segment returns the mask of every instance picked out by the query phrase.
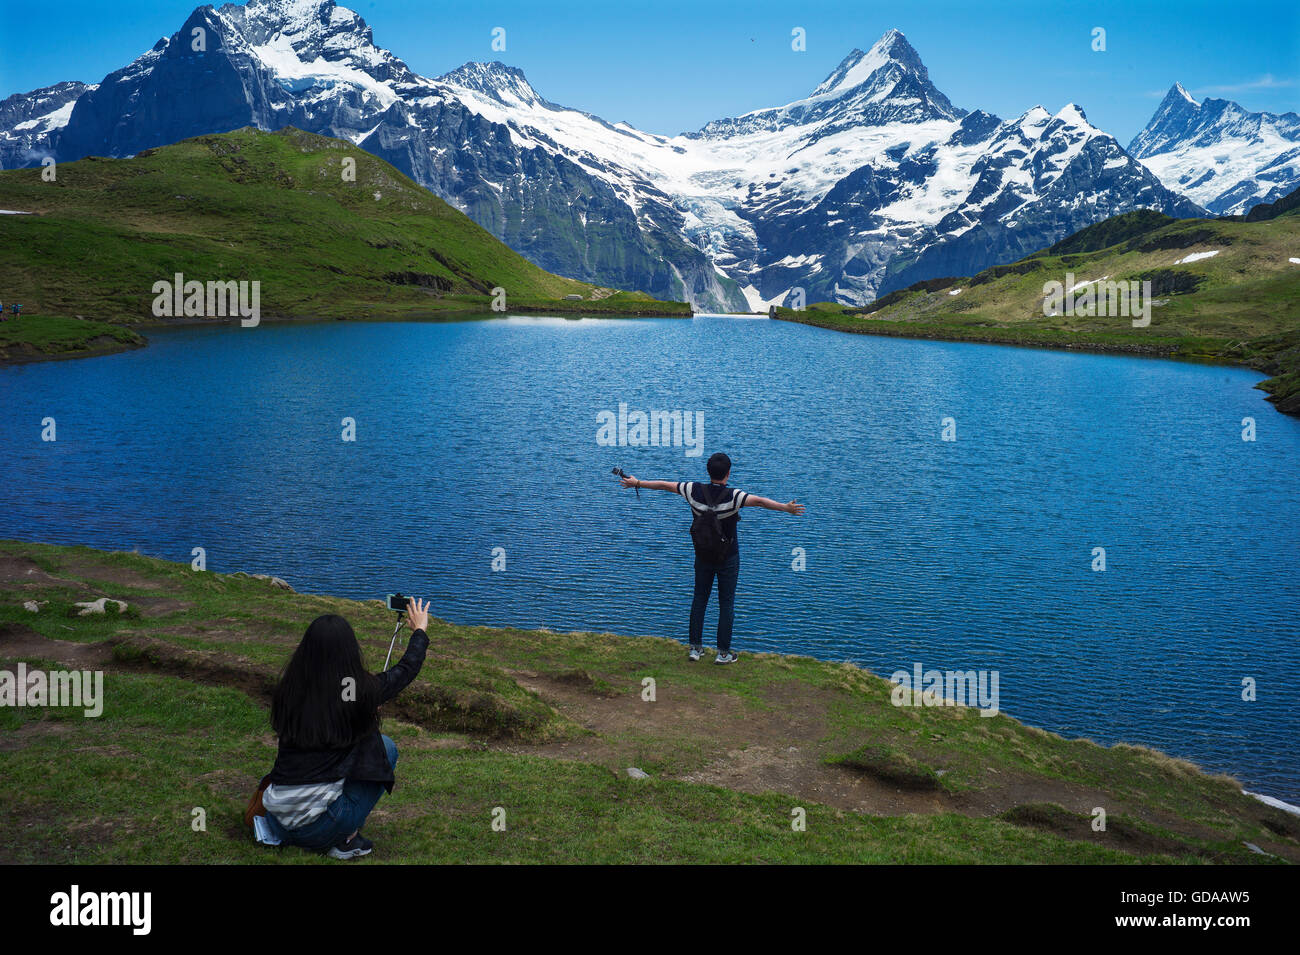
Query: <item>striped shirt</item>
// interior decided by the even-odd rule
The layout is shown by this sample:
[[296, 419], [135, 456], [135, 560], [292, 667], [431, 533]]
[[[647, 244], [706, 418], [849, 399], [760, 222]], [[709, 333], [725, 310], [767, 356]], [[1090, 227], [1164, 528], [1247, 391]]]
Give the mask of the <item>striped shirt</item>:
[[[740, 511], [750, 495], [746, 492], [723, 485], [697, 482], [678, 482], [676, 491], [687, 500], [694, 515], [706, 514], [711, 510], [717, 513], [723, 534], [732, 539], [730, 553], [738, 553], [737, 523], [740, 517]], [[718, 501], [713, 505], [706, 502], [706, 494], [708, 502]]]
[[340, 779], [333, 782], [315, 783], [293, 786], [283, 786], [269, 785], [263, 793], [263, 804], [267, 812], [275, 817], [276, 821], [285, 829], [291, 830], [303, 827], [315, 820], [334, 802], [343, 791], [345, 780]]

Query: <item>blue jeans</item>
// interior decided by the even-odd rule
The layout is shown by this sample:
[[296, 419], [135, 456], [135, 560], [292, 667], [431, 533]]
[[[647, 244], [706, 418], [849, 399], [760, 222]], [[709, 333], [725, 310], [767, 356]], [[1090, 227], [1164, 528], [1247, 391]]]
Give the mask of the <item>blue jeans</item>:
[[730, 651], [734, 617], [734, 603], [739, 571], [739, 551], [733, 553], [721, 564], [711, 564], [697, 559], [695, 563], [695, 576], [694, 593], [690, 617], [689, 638], [691, 646], [702, 647], [704, 617], [716, 577], [719, 602], [717, 633], [717, 648], [719, 652]]
[[[294, 845], [309, 849], [323, 850], [332, 846], [340, 839], [360, 830], [364, 822], [385, 791], [383, 783], [348, 780], [338, 798], [316, 819], [304, 826], [291, 830], [283, 828], [269, 812], [266, 817], [271, 831], [286, 845]], [[381, 735], [390, 764], [395, 768], [398, 758], [398, 752], [394, 741], [386, 735]]]

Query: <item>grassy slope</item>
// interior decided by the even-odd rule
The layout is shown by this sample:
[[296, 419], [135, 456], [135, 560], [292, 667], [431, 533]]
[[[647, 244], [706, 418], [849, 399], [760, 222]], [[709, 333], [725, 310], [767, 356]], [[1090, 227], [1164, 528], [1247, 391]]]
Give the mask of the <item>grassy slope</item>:
[[[862, 312], [825, 304], [800, 313], [782, 309], [778, 317], [846, 331], [933, 338], [1124, 351], [1246, 364], [1274, 377], [1260, 384], [1282, 411], [1300, 414], [1300, 266], [1288, 261], [1300, 253], [1300, 215], [1290, 212], [1266, 221], [1176, 220], [1136, 212], [1098, 224], [1019, 262], [993, 268], [973, 277], [934, 280], [889, 294]], [[1119, 282], [1157, 273], [1199, 283], [1193, 291], [1162, 291], [1154, 284], [1150, 327], [1133, 329], [1130, 317], [1043, 317], [1043, 284], [1065, 280], [1068, 271], [1076, 283], [1104, 278]], [[1174, 264], [1188, 254], [1218, 249], [1217, 256], [1182, 265]]]
[[[1064, 740], [1001, 715], [986, 719], [962, 708], [894, 707], [889, 684], [857, 668], [799, 657], [758, 654], [726, 669], [688, 664], [680, 644], [659, 638], [463, 627], [434, 621], [428, 663], [385, 720], [402, 752], [397, 791], [382, 802], [366, 831], [379, 845], [376, 862], [580, 862], [1272, 862], [1300, 859], [1300, 821], [1243, 795], [1238, 784], [1147, 749]], [[192, 572], [187, 565], [77, 548], [0, 541], [0, 660], [107, 670], [105, 715], [87, 720], [77, 711], [0, 708], [0, 814], [8, 829], [0, 860], [105, 862], [314, 861], [296, 850], [277, 853], [254, 846], [237, 821], [248, 792], [274, 755], [265, 706], [267, 691], [307, 621], [321, 612], [343, 612], [357, 627], [368, 661], [378, 668], [387, 648], [391, 617], [379, 604], [289, 593], [248, 577]], [[71, 602], [105, 594], [132, 604], [125, 616], [75, 617]], [[1089, 814], [1096, 805], [1108, 811], [1108, 832], [1093, 832]], [[507, 832], [493, 832], [488, 822], [495, 806], [507, 809]], [[791, 830], [793, 806], [807, 809], [807, 832]], [[640, 699], [645, 676], [657, 679], [657, 702]], [[206, 834], [189, 826], [196, 805], [207, 811]], [[642, 767], [652, 778], [633, 781], [621, 770]], [[27, 599], [49, 601], [37, 614], [20, 606]], [[1245, 841], [1263, 846], [1272, 856], [1250, 852]]]
[[[690, 314], [683, 303], [659, 303], [640, 293], [608, 290], [552, 275], [518, 255], [455, 209], [380, 160], [341, 141], [288, 128], [271, 134], [247, 128], [224, 134], [199, 137], [118, 160], [94, 157], [58, 166], [56, 182], [43, 182], [39, 168], [0, 172], [0, 207], [35, 213], [0, 216], [0, 288], [5, 299], [22, 301], [26, 314], [81, 317], [126, 322], [152, 321], [153, 283], [182, 272], [188, 280], [259, 280], [264, 317], [384, 318], [413, 317], [448, 310], [487, 310], [491, 288], [505, 288], [509, 310], [577, 310], [593, 314]], [[343, 159], [355, 159], [355, 181], [343, 181]], [[583, 296], [581, 304], [563, 301], [570, 293]]]

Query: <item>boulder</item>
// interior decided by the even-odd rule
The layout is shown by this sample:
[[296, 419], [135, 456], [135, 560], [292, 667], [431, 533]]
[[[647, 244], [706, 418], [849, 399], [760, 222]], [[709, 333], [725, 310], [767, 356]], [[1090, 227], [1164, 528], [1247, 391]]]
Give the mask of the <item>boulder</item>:
[[250, 574], [241, 571], [233, 574], [230, 576], [241, 577], [265, 581], [271, 584], [275, 588], [291, 592], [294, 592], [292, 587], [283, 579], [273, 576], [265, 574]]
[[80, 608], [77, 615], [82, 616], [107, 613], [107, 604], [116, 604], [116, 613], [121, 614], [126, 612], [128, 606], [126, 602], [106, 597], [102, 597], [94, 601], [75, 603], [75, 607]]

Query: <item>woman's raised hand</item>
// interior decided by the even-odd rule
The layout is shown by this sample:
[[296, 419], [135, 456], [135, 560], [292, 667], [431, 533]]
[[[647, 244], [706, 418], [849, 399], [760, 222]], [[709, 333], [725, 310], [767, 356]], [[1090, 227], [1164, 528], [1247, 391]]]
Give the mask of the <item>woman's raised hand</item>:
[[428, 602], [415, 598], [409, 598], [406, 609], [406, 620], [412, 631], [419, 630], [427, 630], [428, 620]]

